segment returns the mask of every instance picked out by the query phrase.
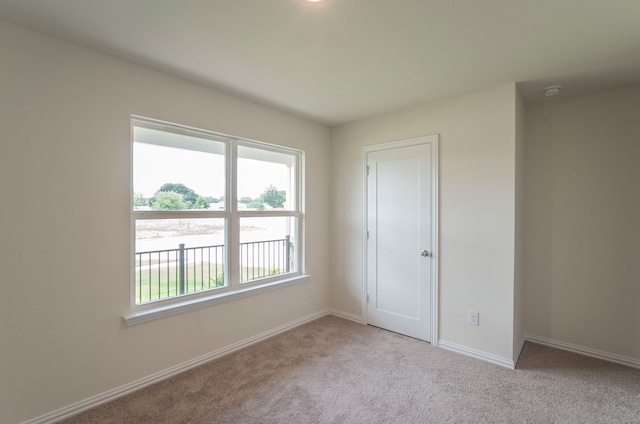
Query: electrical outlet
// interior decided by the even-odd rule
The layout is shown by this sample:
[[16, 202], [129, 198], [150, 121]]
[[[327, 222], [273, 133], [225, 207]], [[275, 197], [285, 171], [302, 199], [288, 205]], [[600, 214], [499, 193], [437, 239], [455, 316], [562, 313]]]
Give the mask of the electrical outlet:
[[471, 325], [478, 326], [479, 324], [479, 312], [475, 311], [469, 311], [468, 314], [468, 324]]
[[308, 296], [310, 297], [314, 297], [313, 287], [311, 286], [309, 286], [308, 291]]

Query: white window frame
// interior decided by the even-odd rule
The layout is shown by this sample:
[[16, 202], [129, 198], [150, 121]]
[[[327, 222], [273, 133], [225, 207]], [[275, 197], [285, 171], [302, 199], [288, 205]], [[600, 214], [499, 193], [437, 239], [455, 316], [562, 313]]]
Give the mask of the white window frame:
[[[131, 224], [130, 309], [129, 314], [123, 317], [124, 322], [129, 326], [175, 314], [241, 298], [308, 281], [310, 277], [304, 273], [304, 192], [304, 155], [303, 151], [214, 132], [133, 115], [131, 119], [131, 162], [130, 171], [131, 181], [130, 204]], [[134, 127], [140, 127], [202, 138], [224, 143], [225, 147], [225, 210], [189, 211], [136, 211], [133, 207], [133, 141]], [[186, 218], [222, 218], [226, 221], [225, 240], [225, 259], [224, 272], [227, 284], [223, 287], [168, 298], [136, 305], [135, 292], [135, 225], [137, 219], [165, 219]], [[237, 170], [238, 146], [245, 146], [273, 152], [295, 155], [295, 177], [294, 202], [290, 210], [237, 210]], [[291, 272], [240, 283], [239, 268], [239, 255], [240, 219], [252, 217], [296, 217], [294, 260], [297, 268]]]

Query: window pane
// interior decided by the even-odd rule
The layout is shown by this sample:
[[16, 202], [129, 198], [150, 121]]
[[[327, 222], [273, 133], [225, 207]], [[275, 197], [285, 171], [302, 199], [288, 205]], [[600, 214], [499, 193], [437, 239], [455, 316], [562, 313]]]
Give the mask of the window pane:
[[240, 243], [239, 250], [240, 282], [247, 282], [258, 279], [297, 271], [294, 251], [297, 247], [296, 226], [296, 217], [253, 217], [240, 219]]
[[238, 210], [263, 210], [274, 209], [295, 210], [295, 173], [296, 155], [244, 146], [238, 146], [238, 159], [237, 163], [238, 181], [237, 186]]
[[224, 271], [225, 267], [225, 220], [221, 218], [213, 219], [137, 219], [135, 223], [135, 259], [134, 267], [135, 303], [139, 304], [226, 286]]
[[224, 209], [225, 177], [224, 143], [212, 140], [139, 127], [134, 127], [133, 160], [133, 189], [134, 193], [133, 210], [195, 210]]

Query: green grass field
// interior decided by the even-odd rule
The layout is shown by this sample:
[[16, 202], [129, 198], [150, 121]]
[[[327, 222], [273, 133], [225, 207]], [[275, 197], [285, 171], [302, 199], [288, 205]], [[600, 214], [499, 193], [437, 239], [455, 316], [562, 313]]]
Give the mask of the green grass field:
[[[135, 291], [135, 300], [137, 304], [160, 300], [180, 295], [179, 288], [179, 274], [178, 267], [173, 265], [162, 267], [155, 267], [140, 271], [136, 270]], [[184, 294], [196, 293], [225, 286], [224, 269], [222, 264], [202, 263], [188, 266], [185, 270], [185, 283]], [[240, 271], [240, 282], [245, 282], [268, 276], [282, 274], [280, 270], [276, 268], [270, 269], [254, 267], [243, 267]]]

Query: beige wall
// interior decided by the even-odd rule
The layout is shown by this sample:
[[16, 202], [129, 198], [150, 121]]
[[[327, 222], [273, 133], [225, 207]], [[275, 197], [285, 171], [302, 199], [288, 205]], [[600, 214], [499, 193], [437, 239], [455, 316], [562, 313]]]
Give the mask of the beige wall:
[[[331, 306], [339, 310], [357, 316], [361, 316], [362, 280], [362, 146], [432, 134], [440, 134], [440, 294], [439, 339], [509, 360], [513, 359], [515, 200], [515, 124], [516, 90], [513, 83], [495, 89], [437, 102], [334, 128], [332, 133], [331, 214], [332, 251], [331, 256]], [[480, 311], [480, 327], [467, 325], [468, 310]]]
[[526, 289], [526, 329], [530, 334], [640, 360], [640, 86], [636, 86], [527, 106], [525, 163], [526, 167], [526, 262], [525, 267]]
[[525, 225], [525, 203], [524, 180], [525, 165], [524, 161], [525, 139], [525, 105], [522, 96], [517, 91], [516, 102], [515, 125], [515, 168], [516, 172], [515, 179], [515, 235], [514, 282], [514, 314], [513, 323], [514, 327], [513, 344], [513, 356], [516, 362], [524, 342], [525, 330], [525, 326], [524, 267], [525, 251], [524, 247]]
[[[0, 183], [2, 198], [0, 218], [0, 423], [16, 423], [56, 410], [322, 310], [328, 307], [329, 223], [329, 130], [325, 127], [82, 48], [0, 21]], [[307, 264], [316, 296], [308, 298], [306, 285], [298, 285], [131, 327], [126, 329], [121, 322], [129, 307], [130, 219], [130, 136], [129, 121], [131, 113], [305, 150], [307, 155], [306, 190]]]

